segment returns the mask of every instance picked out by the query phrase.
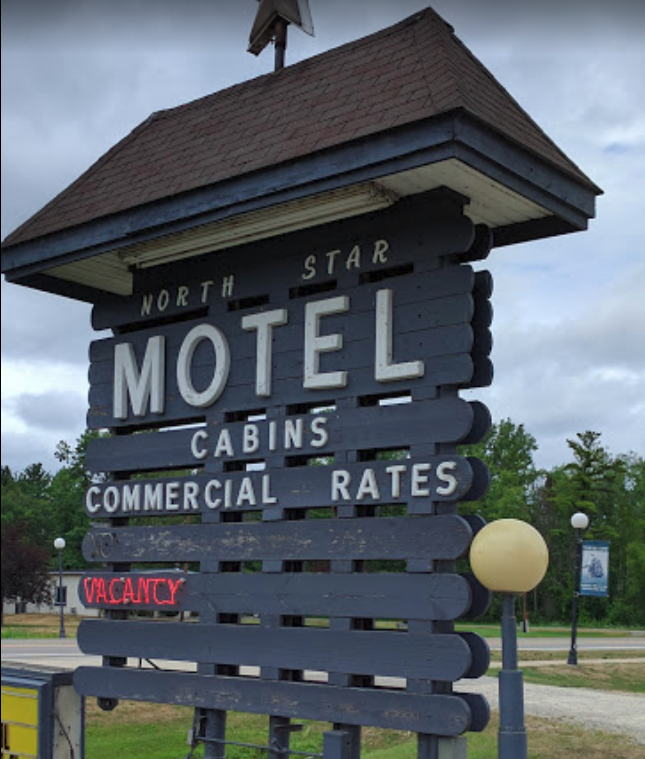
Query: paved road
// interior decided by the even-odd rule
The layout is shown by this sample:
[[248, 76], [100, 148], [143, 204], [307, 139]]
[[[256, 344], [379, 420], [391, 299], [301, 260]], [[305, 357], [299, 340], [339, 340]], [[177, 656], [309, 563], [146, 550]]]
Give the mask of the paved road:
[[[641, 635], [613, 637], [578, 637], [577, 642], [578, 651], [635, 650], [645, 650], [645, 636]], [[544, 638], [518, 638], [518, 649], [532, 651], [538, 650], [545, 651], [568, 651], [570, 647], [570, 637], [546, 637]], [[491, 650], [501, 650], [501, 640], [498, 638], [487, 638]]]
[[8, 660], [19, 662], [39, 664], [50, 666], [66, 666], [73, 668], [94, 658], [101, 660], [100, 657], [87, 657], [80, 652], [75, 638], [67, 638], [65, 639], [33, 639], [25, 640], [11, 639], [2, 641], [1, 649], [3, 661]]
[[[2, 660], [38, 663], [50, 666], [66, 666], [72, 668], [85, 664], [100, 663], [100, 657], [87, 656], [81, 653], [74, 638], [59, 639], [2, 640]], [[611, 638], [579, 638], [577, 646], [579, 651], [595, 651], [599, 652], [615, 650], [628, 651], [645, 651], [645, 636], [626, 636]], [[518, 649], [529, 651], [569, 651], [569, 638], [522, 638], [518, 640]], [[488, 639], [491, 650], [501, 650], [500, 639]]]
[[[590, 727], [631, 737], [645, 745], [645, 695], [612, 692], [581, 688], [565, 688], [525, 683], [525, 710], [527, 714], [548, 718], [556, 718]], [[79, 650], [75, 639], [35, 640], [10, 640], [2, 642], [2, 659], [27, 664], [39, 664], [72, 669], [78, 666], [100, 664], [100, 657], [83, 655]], [[578, 650], [602, 652], [608, 650], [645, 650], [645, 638], [584, 638], [579, 641]], [[486, 696], [493, 708], [497, 708], [497, 680], [491, 677], [483, 677], [475, 681], [462, 680], [456, 686], [456, 690], [478, 692]], [[520, 648], [527, 650], [568, 651], [569, 641], [563, 638], [537, 639], [519, 640]], [[194, 664], [173, 662], [169, 667], [194, 669]], [[495, 649], [500, 643], [490, 639], [491, 648]], [[387, 684], [400, 685], [398, 681], [389, 678]], [[155, 660], [158, 665], [164, 666], [164, 662]]]

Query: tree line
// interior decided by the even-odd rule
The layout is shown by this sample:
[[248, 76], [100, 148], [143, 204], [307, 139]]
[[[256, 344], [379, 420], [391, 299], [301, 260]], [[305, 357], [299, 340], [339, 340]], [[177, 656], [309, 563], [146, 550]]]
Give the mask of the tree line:
[[[613, 455], [604, 446], [599, 433], [587, 430], [566, 441], [571, 460], [546, 471], [535, 466], [536, 439], [521, 425], [505, 419], [495, 424], [480, 444], [461, 447], [460, 453], [480, 457], [488, 466], [491, 476], [490, 486], [484, 498], [476, 502], [465, 502], [460, 505], [461, 514], [478, 513], [488, 521], [508, 517], [526, 520], [540, 531], [549, 546], [550, 562], [546, 578], [525, 600], [532, 622], [566, 623], [569, 619], [574, 579], [575, 535], [569, 521], [573, 513], [583, 510], [591, 520], [584, 539], [610, 540], [609, 598], [586, 597], [580, 607], [583, 622], [616, 625], [645, 626], [645, 493], [645, 458], [634, 453]], [[95, 433], [86, 432], [72, 445], [62, 441], [54, 452], [61, 466], [53, 475], [36, 462], [18, 473], [3, 465], [1, 474], [2, 504], [2, 601], [49, 601], [48, 572], [58, 565], [52, 540], [61, 536], [67, 541], [62, 560], [66, 569], [83, 569], [88, 566], [81, 553], [81, 541], [90, 525], [83, 506], [85, 491], [93, 479], [85, 467], [85, 452], [88, 441]], [[489, 619], [498, 619], [494, 606], [489, 612]]]
[[478, 502], [461, 504], [460, 513], [479, 513], [488, 521], [501, 518], [517, 518], [529, 522], [542, 534], [549, 548], [549, 567], [543, 582], [528, 596], [527, 605], [533, 620], [543, 622], [564, 622], [569, 621], [574, 582], [575, 534], [569, 520], [575, 512], [582, 511], [590, 518], [589, 526], [582, 537], [586, 540], [605, 540], [610, 542], [609, 593], [607, 598], [584, 597], [580, 610], [582, 621], [618, 625], [645, 626], [645, 459], [635, 453], [612, 455], [603, 444], [599, 432], [585, 431], [566, 441], [572, 460], [548, 470], [535, 467], [533, 455], [537, 448], [536, 439], [520, 425], [506, 419], [494, 425], [485, 439], [479, 444], [465, 447], [465, 453], [480, 457], [489, 467], [491, 482], [487, 494]]

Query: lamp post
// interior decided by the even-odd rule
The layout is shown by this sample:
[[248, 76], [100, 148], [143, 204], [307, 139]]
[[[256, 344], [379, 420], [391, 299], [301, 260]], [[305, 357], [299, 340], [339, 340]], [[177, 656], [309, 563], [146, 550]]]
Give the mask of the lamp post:
[[516, 637], [515, 598], [517, 594], [525, 593], [536, 587], [544, 576], [548, 565], [548, 549], [540, 533], [527, 523], [514, 519], [501, 519], [488, 524], [477, 533], [470, 548], [470, 563], [476, 577], [488, 589], [502, 593], [502, 668], [499, 674], [499, 703], [500, 725], [498, 735], [498, 759], [527, 759], [527, 741], [524, 720], [523, 687], [523, 674], [517, 667], [517, 641]]
[[59, 561], [59, 571], [58, 594], [57, 602], [59, 606], [60, 614], [59, 638], [65, 638], [64, 617], [63, 583], [62, 574], [62, 569], [63, 551], [66, 545], [65, 539], [61, 537], [57, 537], [54, 541], [54, 548], [58, 551]]
[[589, 526], [589, 519], [587, 515], [582, 512], [577, 512], [570, 518], [570, 524], [574, 528], [576, 537], [576, 542], [574, 564], [574, 581], [572, 607], [571, 643], [567, 661], [568, 665], [577, 665], [577, 625], [579, 589], [580, 581], [582, 558], [582, 532]]

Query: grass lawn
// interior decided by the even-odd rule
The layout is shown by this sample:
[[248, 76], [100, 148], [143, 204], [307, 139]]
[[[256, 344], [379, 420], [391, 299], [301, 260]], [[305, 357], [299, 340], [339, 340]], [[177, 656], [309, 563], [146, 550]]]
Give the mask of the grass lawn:
[[[1, 631], [1, 639], [59, 638], [59, 631], [60, 619], [58, 614], [20, 614], [18, 615], [4, 615], [3, 624]], [[78, 627], [82, 618], [78, 616], [66, 615], [64, 619], [65, 632], [67, 637], [76, 637]]]
[[[637, 649], [589, 650], [582, 650], [578, 649], [578, 661], [581, 662], [588, 659], [597, 660], [605, 660], [633, 658], [645, 659], [645, 649]], [[552, 661], [555, 663], [566, 663], [569, 651], [537, 650], [521, 650], [517, 653], [522, 664], [534, 661]], [[501, 651], [491, 651], [490, 658], [491, 662], [501, 662], [502, 656]]]
[[[55, 614], [21, 614], [19, 615], [5, 615], [2, 630], [2, 638], [11, 639], [40, 638], [58, 638], [59, 624], [59, 616]], [[567, 637], [570, 633], [570, 628], [557, 626], [536, 626], [530, 628], [529, 633], [524, 633], [518, 630], [518, 638]], [[500, 626], [491, 624], [461, 623], [456, 625], [456, 630], [474, 632], [486, 638], [500, 638]], [[610, 628], [605, 629], [593, 628], [579, 628], [578, 637], [596, 638], [629, 636], [630, 630]], [[78, 626], [82, 618], [78, 616], [66, 615], [64, 619], [65, 630], [68, 637], [75, 637]], [[384, 624], [379, 626], [385, 627], [388, 625]]]
[[[89, 759], [111, 759], [115, 756], [135, 756], [139, 759], [183, 759], [188, 753], [186, 736], [192, 722], [192, 710], [182, 707], [122, 701], [115, 711], [108, 713], [102, 712], [88, 699], [87, 708], [86, 752]], [[574, 756], [589, 759], [643, 759], [643, 747], [620, 736], [585, 730], [562, 722], [528, 717], [526, 721], [529, 746], [529, 759], [570, 759]], [[411, 733], [364, 728], [362, 759], [416, 759], [416, 740]], [[228, 713], [228, 737], [239, 742], [267, 744], [267, 717], [246, 714]], [[495, 713], [485, 732], [468, 734], [468, 759], [490, 759], [496, 755], [498, 723]], [[322, 733], [329, 725], [305, 721], [302, 732], [293, 733], [291, 747], [296, 750], [321, 752]], [[227, 759], [265, 759], [266, 753], [258, 750], [228, 746]], [[195, 751], [194, 757], [203, 757], [201, 748]]]
[[[531, 626], [527, 634], [518, 629], [517, 634], [518, 639], [525, 638], [535, 638], [568, 637], [571, 632], [571, 627], [555, 626]], [[500, 625], [469, 623], [459, 623], [454, 626], [457, 631], [467, 631], [474, 632], [485, 638], [500, 638]], [[630, 631], [626, 629], [610, 628], [584, 628], [578, 628], [577, 637], [597, 638], [630, 636]]]
[[645, 693], [645, 663], [621, 663], [617, 662], [597, 663], [586, 663], [581, 659], [576, 667], [565, 664], [557, 664], [532, 668], [528, 666], [521, 665], [525, 682], [566, 687], [580, 687], [640, 693]]

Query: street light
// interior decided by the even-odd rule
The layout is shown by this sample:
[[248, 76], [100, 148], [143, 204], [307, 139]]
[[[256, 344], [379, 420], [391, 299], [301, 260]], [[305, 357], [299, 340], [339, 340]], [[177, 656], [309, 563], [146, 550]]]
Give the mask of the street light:
[[524, 722], [523, 685], [522, 671], [517, 669], [517, 653], [516, 622], [514, 608], [516, 594], [525, 593], [536, 587], [545, 575], [548, 564], [548, 549], [544, 540], [538, 531], [526, 522], [514, 519], [500, 519], [488, 524], [478, 532], [472, 543], [470, 551], [470, 563], [475, 576], [488, 589], [502, 593], [502, 668], [499, 674], [499, 706], [500, 724], [498, 736], [498, 759], [527, 759], [527, 740]]
[[568, 665], [577, 665], [577, 649], [576, 645], [577, 629], [578, 601], [582, 559], [582, 531], [588, 527], [589, 523], [589, 517], [582, 512], [577, 512], [570, 518], [570, 524], [574, 528], [576, 537], [576, 545], [574, 563], [574, 581], [572, 607], [571, 643], [567, 661]]
[[54, 540], [54, 548], [58, 551], [59, 561], [59, 572], [58, 593], [57, 604], [59, 605], [60, 613], [60, 619], [59, 638], [65, 638], [64, 619], [64, 609], [63, 590], [62, 567], [63, 551], [66, 545], [65, 538], [59, 537]]

